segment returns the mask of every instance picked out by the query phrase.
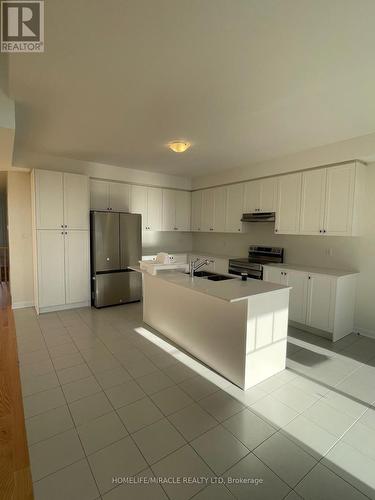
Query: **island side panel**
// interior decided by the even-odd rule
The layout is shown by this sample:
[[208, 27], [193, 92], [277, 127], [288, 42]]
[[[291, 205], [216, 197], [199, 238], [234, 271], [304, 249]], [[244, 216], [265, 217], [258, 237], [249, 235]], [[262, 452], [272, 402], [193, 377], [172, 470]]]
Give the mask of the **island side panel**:
[[217, 372], [238, 386], [244, 389], [245, 377], [247, 300], [231, 303], [168, 282], [155, 276], [144, 274], [144, 291], [143, 314], [144, 322], [157, 330]]
[[288, 326], [289, 289], [285, 289], [266, 294], [257, 295], [249, 298], [248, 305], [245, 380], [245, 389], [252, 387], [273, 375], [285, 369], [286, 363], [287, 336]]

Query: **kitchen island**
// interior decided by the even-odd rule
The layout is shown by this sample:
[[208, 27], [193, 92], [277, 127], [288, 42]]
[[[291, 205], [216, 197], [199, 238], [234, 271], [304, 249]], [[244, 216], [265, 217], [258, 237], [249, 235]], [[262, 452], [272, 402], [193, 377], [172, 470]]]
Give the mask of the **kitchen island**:
[[279, 372], [285, 368], [287, 339], [289, 292], [291, 287], [250, 279], [242, 282], [240, 278], [229, 279], [224, 281], [213, 281], [176, 272], [162, 272], [154, 276], [143, 272], [143, 318], [146, 323], [202, 362], [241, 388], [245, 390]]

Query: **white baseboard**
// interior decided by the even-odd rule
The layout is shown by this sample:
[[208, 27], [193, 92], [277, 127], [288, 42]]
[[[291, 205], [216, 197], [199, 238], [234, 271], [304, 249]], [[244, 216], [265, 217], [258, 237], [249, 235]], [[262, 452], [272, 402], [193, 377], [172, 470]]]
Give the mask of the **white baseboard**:
[[355, 330], [355, 332], [357, 332], [361, 335], [372, 338], [375, 338], [375, 330], [370, 330], [356, 327]]
[[32, 301], [26, 301], [24, 302], [20, 302], [12, 303], [12, 309], [17, 309], [33, 307], [34, 306], [34, 302]]

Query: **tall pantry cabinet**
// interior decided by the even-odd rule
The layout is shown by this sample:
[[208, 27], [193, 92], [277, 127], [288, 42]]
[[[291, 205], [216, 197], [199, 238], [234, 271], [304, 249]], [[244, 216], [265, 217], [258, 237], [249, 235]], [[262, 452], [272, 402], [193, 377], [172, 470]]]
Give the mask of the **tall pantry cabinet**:
[[38, 313], [47, 312], [89, 305], [90, 298], [89, 259], [89, 179], [83, 175], [41, 170], [33, 170], [32, 175], [32, 215], [33, 237], [34, 271], [34, 297], [35, 307]]

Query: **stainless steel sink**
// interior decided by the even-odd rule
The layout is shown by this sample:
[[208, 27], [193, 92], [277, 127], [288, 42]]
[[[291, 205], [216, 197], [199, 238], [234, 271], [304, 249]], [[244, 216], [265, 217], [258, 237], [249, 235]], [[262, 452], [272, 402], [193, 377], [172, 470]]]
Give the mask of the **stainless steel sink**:
[[[205, 279], [213, 281], [222, 281], [226, 280], [235, 279], [234, 277], [230, 277], [228, 276], [210, 272], [206, 271], [198, 271], [194, 273], [194, 277], [202, 278]], [[185, 273], [188, 274], [190, 273]]]
[[213, 281], [221, 281], [235, 279], [235, 278], [229, 276], [221, 275], [210, 275], [212, 276], [208, 276], [207, 279]]

